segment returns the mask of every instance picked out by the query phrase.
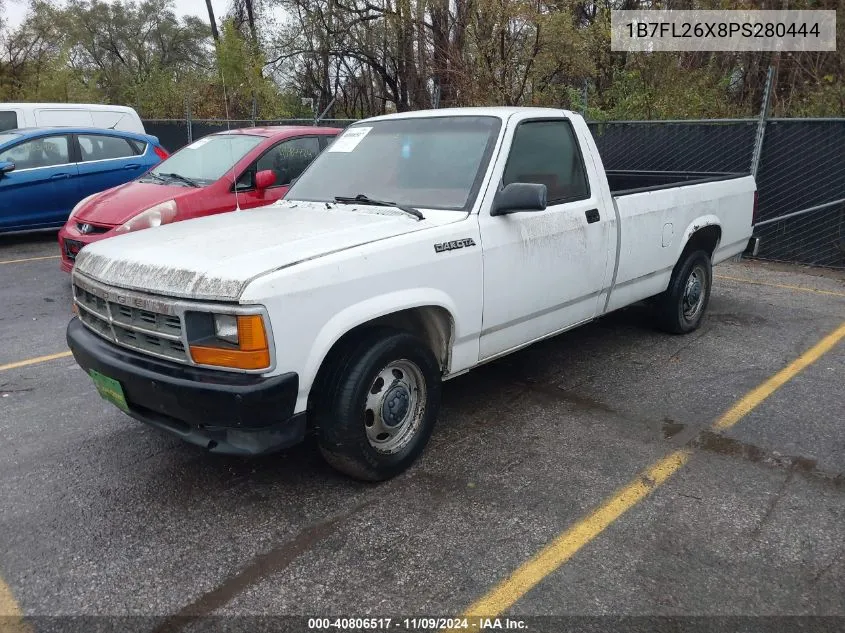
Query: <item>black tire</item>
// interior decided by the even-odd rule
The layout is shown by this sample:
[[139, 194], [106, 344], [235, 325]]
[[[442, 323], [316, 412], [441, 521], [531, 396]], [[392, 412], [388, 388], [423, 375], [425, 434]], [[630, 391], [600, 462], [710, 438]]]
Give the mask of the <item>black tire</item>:
[[[701, 249], [687, 253], [677, 264], [673, 272], [668, 289], [656, 298], [654, 307], [660, 328], [667, 332], [675, 334], [687, 334], [697, 329], [700, 325], [709, 303], [712, 283], [712, 265], [709, 254]], [[696, 294], [696, 284], [699, 288]], [[696, 300], [692, 304], [691, 299]], [[694, 275], [697, 280], [692, 279]]]
[[[394, 477], [408, 468], [420, 455], [429, 441], [439, 411], [441, 392], [440, 366], [430, 349], [416, 337], [408, 333], [391, 329], [378, 329], [364, 332], [340, 344], [328, 360], [315, 385], [312, 413], [318, 445], [325, 460], [336, 469], [353, 478], [368, 481], [381, 481]], [[371, 405], [380, 400], [382, 406], [378, 414]], [[421, 380], [424, 388], [415, 390], [411, 385]], [[393, 381], [390, 385], [382, 376], [387, 372]], [[381, 444], [378, 438], [386, 435], [390, 439]], [[389, 408], [398, 402], [398, 408], [394, 412]], [[384, 431], [376, 437], [372, 435], [379, 430]], [[390, 447], [394, 452], [385, 452]]]

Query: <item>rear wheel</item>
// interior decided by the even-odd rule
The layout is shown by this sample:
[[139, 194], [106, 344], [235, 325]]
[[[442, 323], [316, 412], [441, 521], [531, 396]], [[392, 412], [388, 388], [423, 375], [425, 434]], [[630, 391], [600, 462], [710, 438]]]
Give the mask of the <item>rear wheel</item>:
[[423, 451], [431, 435], [439, 409], [441, 385], [439, 365], [428, 347], [416, 337], [408, 333], [394, 330], [374, 330], [363, 334], [353, 342], [345, 342], [332, 357], [318, 385], [314, 400], [313, 415], [320, 450], [327, 462], [338, 470], [354, 478], [371, 481], [387, 480], [407, 469]]
[[687, 253], [675, 268], [667, 291], [655, 298], [655, 309], [660, 327], [669, 333], [684, 334], [696, 330], [700, 325], [709, 302], [712, 283], [712, 265], [708, 252], [700, 250]]

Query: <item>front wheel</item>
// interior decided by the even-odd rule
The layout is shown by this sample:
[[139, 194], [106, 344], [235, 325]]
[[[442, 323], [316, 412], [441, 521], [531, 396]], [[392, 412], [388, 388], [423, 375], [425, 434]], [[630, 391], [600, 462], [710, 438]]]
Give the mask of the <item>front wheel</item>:
[[709, 302], [712, 283], [712, 264], [708, 253], [702, 250], [689, 252], [675, 268], [667, 291], [657, 297], [655, 303], [656, 313], [660, 327], [667, 332], [678, 334], [685, 334], [696, 330], [700, 325]]
[[331, 359], [317, 390], [313, 412], [319, 447], [325, 460], [336, 469], [354, 478], [371, 481], [387, 480], [407, 469], [423, 451], [431, 435], [439, 409], [441, 388], [439, 365], [428, 347], [416, 337], [408, 333], [392, 330], [378, 330], [365, 333], [355, 341], [345, 343]]

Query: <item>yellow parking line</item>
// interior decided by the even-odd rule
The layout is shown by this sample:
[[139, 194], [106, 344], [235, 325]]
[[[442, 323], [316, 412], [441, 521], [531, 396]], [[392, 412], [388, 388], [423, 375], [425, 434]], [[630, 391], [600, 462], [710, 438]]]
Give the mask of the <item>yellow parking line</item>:
[[3, 365], [0, 365], [0, 371], [4, 371], [18, 368], [41, 363], [67, 357], [72, 355], [71, 351], [66, 351], [50, 355], [33, 358]]
[[25, 262], [45, 260], [52, 259], [57, 259], [61, 257], [60, 255], [55, 255], [53, 256], [45, 256], [26, 258], [12, 260], [8, 260], [0, 261], [0, 265], [7, 264], [21, 263]]
[[[468, 618], [495, 617], [508, 609], [541, 581], [556, 570], [621, 516], [636, 505], [683, 467], [692, 452], [689, 448], [674, 452], [657, 462], [603, 503], [590, 514], [559, 535], [537, 554], [468, 608], [463, 615]], [[815, 362], [845, 338], [845, 321], [838, 328], [818, 342], [809, 350], [743, 397], [718, 419], [711, 427], [714, 431], [723, 431], [732, 427], [795, 376]]]
[[31, 633], [31, 629], [28, 624], [23, 621], [22, 616], [22, 612], [9, 587], [0, 578], [0, 630], [3, 633]]
[[845, 297], [845, 292], [840, 292], [813, 288], [802, 286], [765, 282], [744, 278], [722, 275], [714, 275], [715, 278], [753, 284], [780, 288], [785, 289], [815, 293], [841, 297]]
[[836, 346], [845, 336], [845, 322], [835, 330], [822, 339], [811, 348], [784, 368], [747, 394], [735, 404], [710, 427], [715, 431], [721, 431], [729, 429], [781, 387]]

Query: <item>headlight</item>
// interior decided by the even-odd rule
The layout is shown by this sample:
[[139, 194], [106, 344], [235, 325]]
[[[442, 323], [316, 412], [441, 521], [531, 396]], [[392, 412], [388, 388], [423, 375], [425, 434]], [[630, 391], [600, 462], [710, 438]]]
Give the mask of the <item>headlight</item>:
[[239, 342], [238, 331], [238, 323], [236, 315], [214, 314], [215, 335], [217, 338], [237, 346]]
[[79, 201], [73, 208], [69, 215], [68, 220], [72, 219], [79, 210], [87, 203], [92, 199], [97, 196], [99, 192], [97, 192], [86, 197]]
[[169, 200], [147, 209], [129, 220], [114, 231], [117, 233], [124, 233], [158, 226], [169, 223], [175, 218], [177, 210], [176, 204], [174, 200]]
[[186, 323], [190, 354], [194, 362], [199, 364], [249, 370], [256, 370], [268, 368], [271, 362], [268, 340], [263, 317], [258, 314], [244, 315], [216, 314], [194, 311], [186, 313]]

